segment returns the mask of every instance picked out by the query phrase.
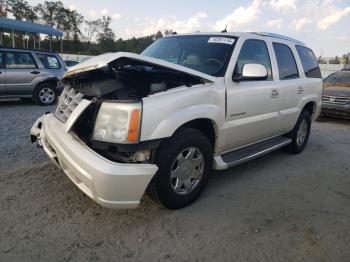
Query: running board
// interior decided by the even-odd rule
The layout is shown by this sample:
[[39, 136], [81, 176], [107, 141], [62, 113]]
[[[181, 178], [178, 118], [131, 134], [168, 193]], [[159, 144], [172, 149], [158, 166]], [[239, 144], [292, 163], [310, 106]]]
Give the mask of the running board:
[[250, 160], [266, 154], [278, 149], [291, 143], [291, 139], [281, 136], [271, 138], [257, 143], [246, 147], [229, 152], [221, 155], [222, 161], [229, 167], [235, 166]]

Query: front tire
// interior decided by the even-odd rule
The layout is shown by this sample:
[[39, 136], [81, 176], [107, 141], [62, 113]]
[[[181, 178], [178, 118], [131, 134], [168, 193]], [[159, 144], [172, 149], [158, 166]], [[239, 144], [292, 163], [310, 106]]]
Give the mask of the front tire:
[[173, 209], [179, 209], [189, 205], [197, 199], [204, 189], [208, 181], [212, 164], [212, 160], [213, 156], [211, 144], [207, 137], [200, 132], [196, 130], [188, 128], [184, 128], [179, 131], [171, 138], [160, 145], [156, 155], [156, 163], [159, 169], [152, 182], [153, 190], [157, 197], [166, 208]]
[[294, 128], [290, 134], [288, 135], [292, 140], [291, 145], [290, 143], [287, 147], [288, 152], [292, 153], [293, 154], [297, 154], [301, 153], [304, 149], [308, 141], [309, 136], [311, 128], [311, 116], [309, 112], [305, 110], [300, 114], [300, 115], [298, 120]]
[[52, 105], [56, 103], [57, 99], [57, 91], [55, 87], [52, 84], [48, 83], [43, 83], [39, 85], [38, 85], [35, 90], [34, 93], [34, 98], [36, 103], [41, 106]]

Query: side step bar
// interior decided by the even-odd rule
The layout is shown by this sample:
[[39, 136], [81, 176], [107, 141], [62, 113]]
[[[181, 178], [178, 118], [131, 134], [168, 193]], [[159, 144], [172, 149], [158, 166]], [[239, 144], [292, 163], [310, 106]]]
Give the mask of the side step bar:
[[257, 143], [246, 147], [229, 152], [222, 155], [221, 157], [224, 163], [226, 163], [227, 167], [231, 167], [245, 162], [263, 155], [287, 145], [291, 143], [291, 139], [281, 136], [271, 138]]

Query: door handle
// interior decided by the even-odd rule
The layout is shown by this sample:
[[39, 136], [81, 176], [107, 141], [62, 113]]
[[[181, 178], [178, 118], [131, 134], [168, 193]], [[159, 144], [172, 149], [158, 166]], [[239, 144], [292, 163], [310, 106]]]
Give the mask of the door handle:
[[274, 89], [273, 89], [271, 93], [271, 98], [277, 98], [279, 94], [278, 90]]
[[33, 71], [29, 73], [36, 75], [40, 74], [40, 72], [38, 71]]
[[303, 87], [298, 87], [298, 94], [303, 94], [304, 92], [304, 91]]

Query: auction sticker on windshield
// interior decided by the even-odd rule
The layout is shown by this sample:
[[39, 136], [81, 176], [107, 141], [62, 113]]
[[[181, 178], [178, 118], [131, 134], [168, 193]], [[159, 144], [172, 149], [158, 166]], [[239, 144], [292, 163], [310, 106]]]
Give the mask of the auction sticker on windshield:
[[213, 43], [224, 44], [233, 45], [235, 41], [236, 40], [232, 38], [220, 37], [210, 37], [210, 40], [209, 38], [208, 43]]

